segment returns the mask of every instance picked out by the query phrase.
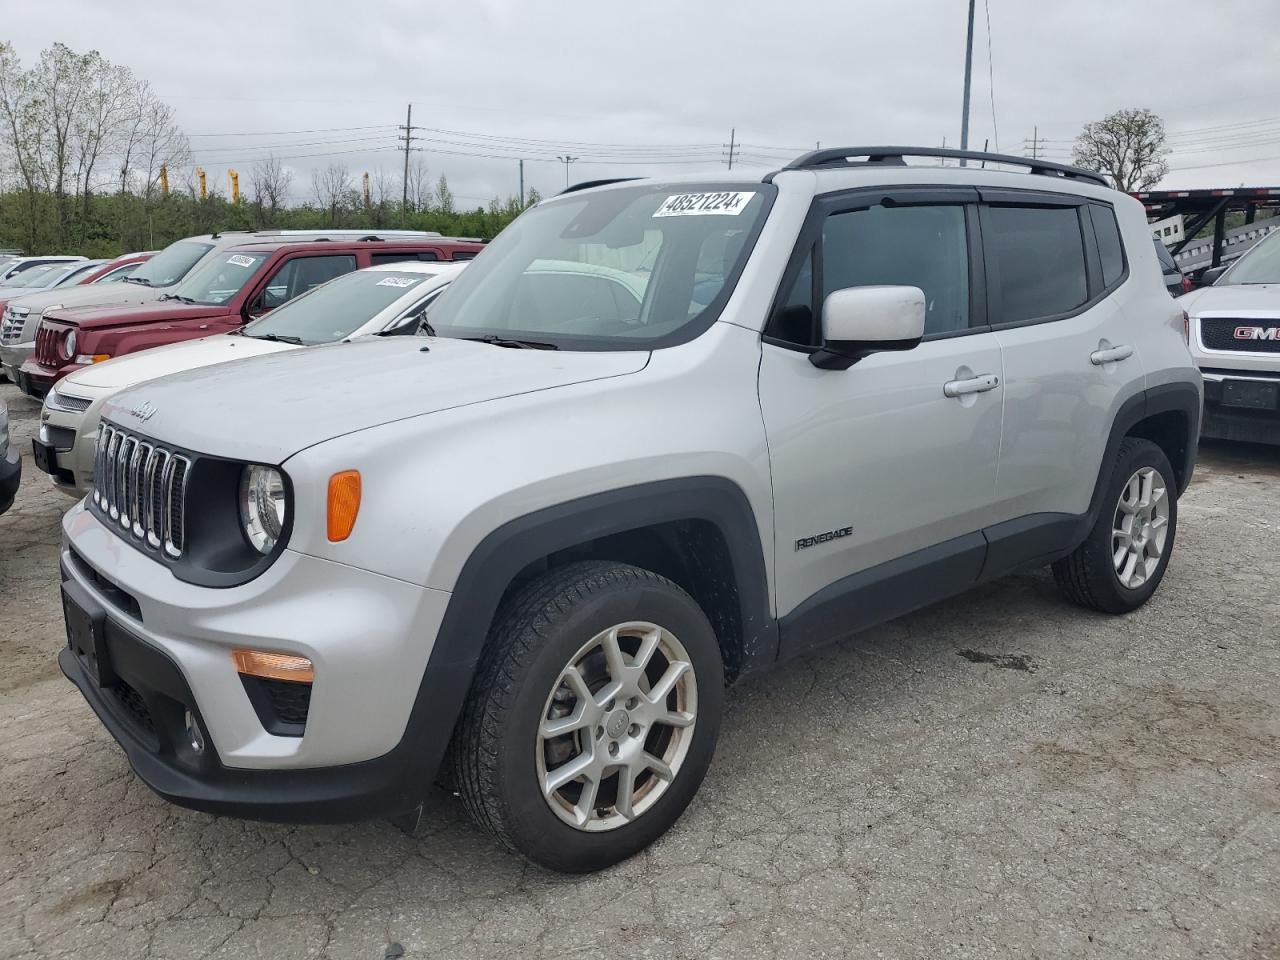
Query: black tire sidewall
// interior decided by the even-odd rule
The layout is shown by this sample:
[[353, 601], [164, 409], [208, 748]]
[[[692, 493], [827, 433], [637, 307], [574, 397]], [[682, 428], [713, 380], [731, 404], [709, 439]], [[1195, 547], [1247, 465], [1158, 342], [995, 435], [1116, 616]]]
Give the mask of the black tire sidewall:
[[[546, 643], [530, 663], [504, 721], [497, 766], [506, 823], [518, 848], [534, 861], [571, 873], [596, 870], [631, 856], [657, 839], [678, 819], [698, 789], [714, 754], [723, 706], [723, 671], [718, 644], [706, 617], [692, 599], [675, 587], [658, 582], [641, 585], [613, 586], [595, 591], [560, 623], [551, 642]], [[676, 635], [690, 656], [697, 683], [698, 705], [693, 741], [676, 778], [653, 807], [631, 823], [610, 831], [588, 832], [575, 829], [557, 817], [543, 797], [536, 768], [537, 730], [554, 683], [577, 650], [595, 635], [621, 622], [653, 621]]]

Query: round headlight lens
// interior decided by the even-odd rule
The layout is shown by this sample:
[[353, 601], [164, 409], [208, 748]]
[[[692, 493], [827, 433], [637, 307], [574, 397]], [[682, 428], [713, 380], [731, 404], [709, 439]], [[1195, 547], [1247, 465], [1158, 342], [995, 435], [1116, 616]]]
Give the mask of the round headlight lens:
[[271, 467], [256, 465], [245, 466], [242, 474], [240, 494], [242, 523], [247, 537], [254, 548], [264, 555], [270, 554], [280, 537], [286, 521], [287, 509], [285, 489], [283, 479], [279, 471]]
[[76, 355], [77, 333], [73, 329], [67, 336], [65, 343], [65, 354], [68, 358], [72, 358]]

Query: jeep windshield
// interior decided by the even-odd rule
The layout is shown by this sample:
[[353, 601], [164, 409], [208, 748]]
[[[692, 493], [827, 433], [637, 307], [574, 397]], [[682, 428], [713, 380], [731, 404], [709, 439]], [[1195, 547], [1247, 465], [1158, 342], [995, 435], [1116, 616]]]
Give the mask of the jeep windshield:
[[1216, 286], [1263, 284], [1280, 284], [1280, 232], [1273, 232], [1264, 238], [1241, 258], [1218, 282]]
[[173, 243], [158, 254], [140, 265], [129, 277], [123, 278], [129, 282], [154, 287], [167, 287], [179, 282], [206, 253], [213, 248], [213, 244], [185, 240]]
[[715, 321], [736, 282], [775, 192], [771, 184], [648, 184], [586, 192], [548, 201], [527, 212], [500, 234], [428, 311], [428, 320], [435, 335], [511, 346], [522, 341], [572, 350], [650, 349], [690, 340]]
[[208, 305], [222, 305], [231, 299], [247, 285], [270, 256], [269, 252], [239, 252], [229, 251], [215, 255], [195, 270], [179, 284], [170, 296], [185, 303]]
[[244, 327], [242, 331], [245, 336], [261, 338], [276, 336], [308, 345], [333, 342], [347, 337], [396, 302], [403, 300], [405, 310], [429, 296], [436, 274], [427, 272], [389, 271], [379, 269], [345, 274], [319, 286]]

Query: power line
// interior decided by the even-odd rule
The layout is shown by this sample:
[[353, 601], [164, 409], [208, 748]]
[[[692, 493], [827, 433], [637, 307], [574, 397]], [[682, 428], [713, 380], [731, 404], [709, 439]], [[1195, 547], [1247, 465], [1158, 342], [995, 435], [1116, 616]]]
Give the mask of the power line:
[[380, 124], [361, 126], [326, 128], [319, 128], [296, 130], [258, 131], [203, 133], [186, 134], [189, 138], [194, 137], [208, 138], [213, 137], [242, 136], [268, 136], [302, 134], [361, 131], [379, 129], [393, 129], [396, 124]]

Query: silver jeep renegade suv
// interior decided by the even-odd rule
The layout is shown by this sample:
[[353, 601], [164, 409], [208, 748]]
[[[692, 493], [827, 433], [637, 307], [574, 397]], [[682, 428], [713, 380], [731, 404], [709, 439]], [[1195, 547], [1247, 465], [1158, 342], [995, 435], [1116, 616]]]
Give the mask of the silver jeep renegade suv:
[[905, 163], [941, 150], [849, 147], [805, 155], [779, 171], [587, 185], [541, 203], [508, 228], [431, 308], [418, 335], [326, 346], [205, 368], [125, 390], [105, 406], [92, 495], [66, 515], [61, 566], [69, 643], [59, 661], [153, 790], [186, 807], [266, 819], [319, 822], [386, 815], [411, 824], [433, 780], [454, 785], [474, 819], [510, 848], [557, 870], [595, 870], [635, 853], [667, 830], [691, 801], [713, 757], [727, 681], [1015, 570], [1049, 564], [1070, 600], [1112, 614], [1135, 610], [1159, 587], [1174, 545], [1178, 497], [1192, 478], [1202, 385], [1185, 343], [1182, 311], [1165, 292], [1141, 206], [1083, 170], [986, 154], [987, 169]]

